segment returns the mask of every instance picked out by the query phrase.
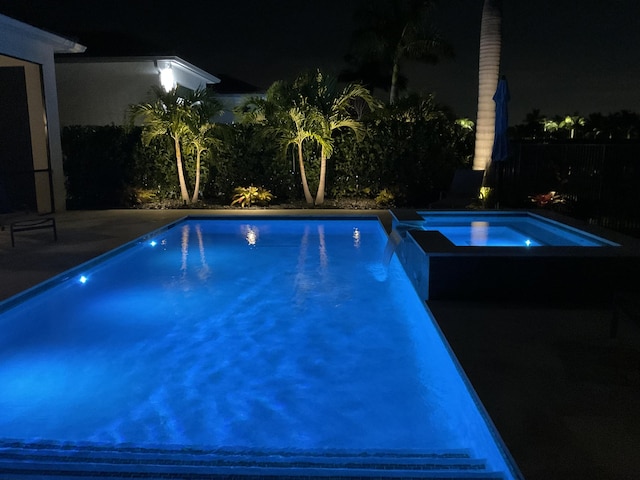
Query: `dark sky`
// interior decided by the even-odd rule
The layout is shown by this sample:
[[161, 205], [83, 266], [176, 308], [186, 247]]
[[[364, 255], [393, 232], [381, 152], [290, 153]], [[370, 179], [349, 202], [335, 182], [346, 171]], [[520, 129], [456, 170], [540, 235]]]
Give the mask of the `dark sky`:
[[[175, 54], [213, 74], [224, 73], [265, 88], [276, 79], [286, 79], [307, 68], [322, 67], [336, 74], [342, 69], [352, 30], [357, 0], [236, 0], [232, 2], [176, 0], [171, 2], [147, 0], [106, 1], [80, 0], [0, 0], [0, 13], [65, 36], [74, 36], [92, 52], [89, 32], [107, 33], [109, 38], [126, 38], [132, 47], [141, 46], [149, 52]], [[502, 72], [508, 79], [511, 93], [510, 123], [520, 123], [535, 107], [545, 115], [607, 113], [623, 110], [640, 111], [640, 0], [559, 0], [513, 1], [505, 0], [503, 12]], [[454, 47], [456, 56], [435, 66], [405, 64], [411, 90], [435, 93], [438, 101], [451, 106], [458, 115], [475, 119], [479, 36], [482, 0], [441, 0], [434, 24]]]

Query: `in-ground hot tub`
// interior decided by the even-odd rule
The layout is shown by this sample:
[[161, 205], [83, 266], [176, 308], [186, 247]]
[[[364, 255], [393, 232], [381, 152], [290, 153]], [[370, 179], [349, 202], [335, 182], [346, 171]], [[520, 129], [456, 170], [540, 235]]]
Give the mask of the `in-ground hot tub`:
[[637, 283], [634, 272], [640, 265], [640, 251], [637, 240], [600, 229], [596, 230], [573, 220], [548, 212], [541, 214], [528, 211], [405, 211], [395, 210], [393, 214], [390, 248], [394, 248], [420, 296], [426, 300], [447, 299], [496, 299], [577, 300], [587, 295], [607, 303], [614, 292], [631, 288]]

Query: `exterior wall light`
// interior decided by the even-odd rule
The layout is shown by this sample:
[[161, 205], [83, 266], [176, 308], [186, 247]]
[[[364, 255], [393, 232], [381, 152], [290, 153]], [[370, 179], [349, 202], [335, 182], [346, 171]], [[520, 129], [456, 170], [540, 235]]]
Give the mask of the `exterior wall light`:
[[166, 93], [172, 90], [176, 87], [175, 79], [172, 68], [170, 63], [168, 66], [160, 70], [160, 82]]

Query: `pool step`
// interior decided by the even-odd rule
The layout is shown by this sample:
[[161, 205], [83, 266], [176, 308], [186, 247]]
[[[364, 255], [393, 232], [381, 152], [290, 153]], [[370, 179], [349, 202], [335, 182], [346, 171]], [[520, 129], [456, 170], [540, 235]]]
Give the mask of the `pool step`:
[[305, 478], [321, 479], [360, 478], [409, 479], [487, 479], [504, 480], [505, 476], [499, 473], [488, 471], [483, 460], [474, 459], [465, 451], [450, 451], [419, 453], [400, 453], [374, 452], [370, 453], [334, 451], [328, 452], [288, 451], [268, 452], [223, 450], [203, 450], [187, 449], [181, 450], [151, 449], [121, 446], [115, 447], [88, 445], [66, 445], [14, 442], [0, 443], [0, 478], [8, 480], [12, 479], [72, 478], [77, 480], [101, 478], [187, 479], [191, 480], [225, 478], [250, 479]]

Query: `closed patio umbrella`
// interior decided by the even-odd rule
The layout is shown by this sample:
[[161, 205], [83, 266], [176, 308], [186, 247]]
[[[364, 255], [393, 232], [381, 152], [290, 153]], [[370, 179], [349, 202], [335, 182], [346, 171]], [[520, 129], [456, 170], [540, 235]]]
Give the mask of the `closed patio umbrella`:
[[492, 161], [504, 161], [508, 156], [508, 139], [507, 135], [508, 123], [508, 104], [510, 97], [507, 81], [504, 75], [499, 80], [496, 92], [493, 98], [496, 106], [495, 127], [495, 133], [492, 154]]
[[[510, 97], [507, 81], [504, 75], [499, 80], [493, 99], [495, 103], [496, 110], [495, 121], [495, 130], [494, 141], [491, 158], [492, 162], [501, 162], [506, 160], [509, 155], [509, 146], [507, 130], [508, 130], [508, 104]], [[498, 192], [502, 182], [502, 173], [503, 167], [496, 164], [491, 168], [492, 176], [496, 182], [496, 207], [499, 207], [500, 199], [500, 192]]]

